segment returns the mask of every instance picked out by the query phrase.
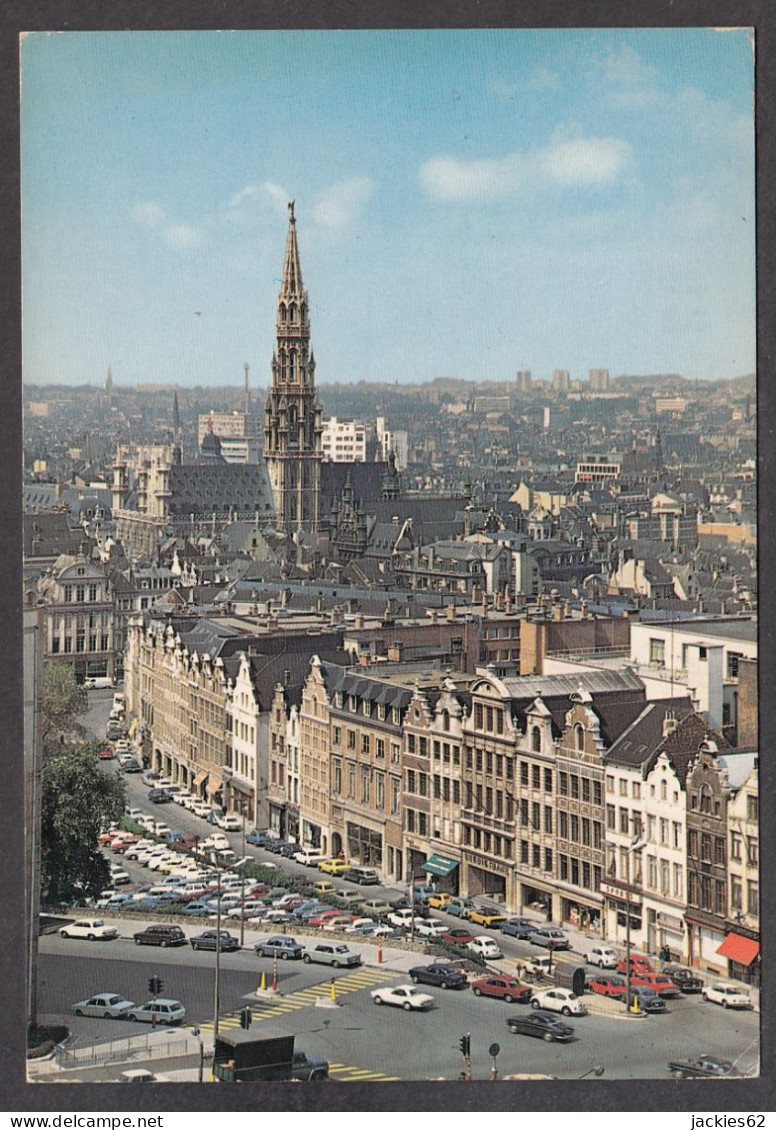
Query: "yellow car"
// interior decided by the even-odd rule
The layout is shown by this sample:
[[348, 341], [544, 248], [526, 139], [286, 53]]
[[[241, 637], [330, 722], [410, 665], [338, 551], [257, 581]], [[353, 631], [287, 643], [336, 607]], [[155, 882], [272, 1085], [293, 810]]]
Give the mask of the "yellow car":
[[473, 909], [469, 911], [468, 920], [473, 923], [481, 925], [487, 928], [498, 927], [507, 920], [507, 917], [494, 909], [486, 908], [484, 909]]
[[427, 900], [428, 906], [438, 909], [444, 908], [452, 899], [452, 895], [447, 892], [438, 892], [429, 896]]
[[345, 860], [335, 859], [323, 859], [318, 865], [318, 870], [324, 873], [334, 875], [339, 875], [348, 869], [348, 864]]
[[313, 889], [317, 895], [331, 895], [336, 893], [336, 889], [333, 883], [326, 881], [320, 881], [313, 884]]

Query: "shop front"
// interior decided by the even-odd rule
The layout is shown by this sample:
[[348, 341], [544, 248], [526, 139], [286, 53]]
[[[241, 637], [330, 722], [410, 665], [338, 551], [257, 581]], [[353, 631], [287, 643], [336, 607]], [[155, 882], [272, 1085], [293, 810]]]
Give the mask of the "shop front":
[[454, 895], [458, 895], [458, 883], [459, 861], [433, 853], [425, 861], [421, 866], [421, 870], [426, 874], [429, 883], [437, 890], [446, 892]]
[[759, 939], [753, 933], [749, 936], [731, 931], [718, 948], [717, 953], [727, 959], [728, 965], [727, 975], [730, 979], [743, 982], [755, 986], [760, 985], [760, 946]]

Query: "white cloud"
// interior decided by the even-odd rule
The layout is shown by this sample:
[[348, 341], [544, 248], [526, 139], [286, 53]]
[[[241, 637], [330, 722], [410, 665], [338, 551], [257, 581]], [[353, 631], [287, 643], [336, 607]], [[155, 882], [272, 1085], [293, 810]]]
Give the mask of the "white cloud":
[[550, 179], [566, 187], [591, 187], [607, 185], [618, 179], [628, 161], [631, 149], [629, 143], [613, 138], [580, 138], [573, 140], [554, 144], [539, 154], [537, 164], [540, 171], [544, 171]]
[[623, 44], [617, 51], [613, 51], [608, 54], [603, 63], [603, 70], [605, 78], [611, 82], [631, 87], [652, 84], [658, 75], [657, 69], [645, 63], [636, 50], [629, 45]]
[[372, 180], [366, 177], [355, 177], [335, 184], [318, 200], [313, 209], [313, 218], [322, 227], [334, 230], [344, 227], [355, 220], [360, 214], [376, 188]]
[[419, 174], [422, 187], [429, 197], [448, 202], [481, 200], [511, 195], [521, 189], [534, 190], [553, 185], [564, 188], [583, 187], [589, 188], [602, 187], [617, 180], [629, 161], [631, 150], [629, 144], [616, 138], [579, 138], [566, 141], [553, 141], [545, 147], [523, 154], [518, 151], [497, 159], [466, 161], [451, 157], [433, 157], [422, 165]]
[[190, 225], [182, 224], [169, 226], [164, 233], [164, 239], [170, 245], [179, 249], [187, 249], [201, 245], [202, 239], [201, 234], [198, 229]]
[[164, 211], [161, 206], [153, 202], [143, 202], [133, 207], [131, 215], [136, 221], [148, 227], [159, 227], [164, 223], [166, 218]]

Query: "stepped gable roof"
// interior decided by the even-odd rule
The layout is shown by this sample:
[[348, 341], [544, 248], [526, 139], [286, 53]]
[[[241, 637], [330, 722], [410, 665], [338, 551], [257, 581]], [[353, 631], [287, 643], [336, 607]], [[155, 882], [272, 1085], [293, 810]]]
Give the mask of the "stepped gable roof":
[[643, 764], [651, 755], [664, 738], [664, 722], [671, 712], [677, 722], [693, 712], [692, 704], [688, 696], [661, 700], [654, 700], [646, 703], [638, 715], [614, 742], [606, 754], [606, 760], [620, 764], [637, 766]]
[[322, 637], [316, 637], [314, 641], [307, 639], [305, 648], [295, 651], [282, 651], [275, 654], [262, 653], [249, 656], [251, 678], [259, 702], [263, 710], [269, 709], [278, 682], [284, 686], [288, 705], [300, 706], [303, 688], [310, 671], [311, 654], [316, 654], [326, 666], [350, 663], [350, 655], [340, 648], [335, 637], [328, 641]]
[[715, 742], [720, 752], [731, 750], [730, 744], [722, 734], [710, 727], [700, 714], [692, 711], [680, 720], [678, 726], [657, 746], [652, 754], [642, 766], [642, 774], [645, 778], [652, 769], [661, 753], [665, 753], [673, 767], [682, 789], [684, 789], [690, 764], [696, 755], [702, 741], [709, 739]]
[[351, 672], [344, 667], [331, 668], [328, 683], [329, 693], [339, 693], [380, 704], [405, 710], [412, 698], [413, 688], [392, 683], [388, 681]]

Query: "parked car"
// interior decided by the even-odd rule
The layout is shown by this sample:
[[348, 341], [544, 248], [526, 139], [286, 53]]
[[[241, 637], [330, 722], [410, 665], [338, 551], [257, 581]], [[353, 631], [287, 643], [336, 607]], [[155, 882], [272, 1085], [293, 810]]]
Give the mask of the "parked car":
[[536, 930], [537, 926], [536, 922], [531, 920], [519, 917], [506, 918], [500, 925], [501, 933], [509, 936], [513, 936], [522, 940], [528, 940], [532, 932]]
[[242, 820], [235, 814], [228, 814], [221, 817], [218, 822], [219, 826], [226, 831], [240, 831], [242, 828]]
[[270, 838], [267, 833], [253, 828], [246, 837], [246, 842], [255, 846], [265, 846]]
[[702, 988], [702, 996], [704, 1000], [719, 1004], [724, 1008], [751, 1008], [752, 1004], [748, 993], [733, 984], [725, 982], [716, 982]]
[[465, 946], [474, 939], [475, 935], [468, 930], [463, 928], [452, 928], [442, 935], [441, 940], [452, 945]]
[[661, 973], [631, 972], [630, 982], [632, 987], [650, 987], [662, 997], [677, 997], [681, 995], [681, 991], [675, 982], [666, 975]]
[[[330, 920], [342, 918], [341, 912], [336, 909], [322, 911], [309, 918], [307, 922], [308, 925], [315, 928], [319, 927], [323, 928]], [[347, 920], [352, 922], [352, 919]]]
[[186, 1011], [180, 1001], [168, 998], [159, 998], [147, 1002], [140, 1006], [133, 1007], [127, 1014], [127, 1018], [132, 1021], [142, 1022], [152, 1024], [164, 1024], [171, 1025], [178, 1024], [186, 1016]]
[[731, 1062], [719, 1059], [709, 1055], [705, 1054], [692, 1059], [673, 1060], [666, 1065], [668, 1069], [674, 1077], [682, 1079], [691, 1078], [719, 1078], [723, 1077], [736, 1078], [742, 1078], [741, 1074], [736, 1070]]
[[675, 964], [668, 963], [663, 965], [662, 972], [671, 978], [677, 985], [683, 994], [701, 993], [704, 983], [702, 979], [695, 974], [691, 969]]
[[507, 916], [495, 908], [472, 908], [468, 914], [468, 920], [473, 923], [488, 928], [500, 928], [503, 923], [507, 920]]
[[378, 874], [374, 869], [366, 867], [350, 867], [342, 873], [340, 877], [345, 880], [354, 882], [360, 885], [379, 885], [380, 880]]
[[187, 939], [180, 927], [170, 924], [149, 925], [145, 930], [133, 934], [135, 945], [155, 945], [165, 948], [170, 946], [183, 945], [187, 944]]
[[433, 995], [421, 992], [412, 985], [400, 985], [384, 987], [372, 990], [370, 994], [375, 1005], [391, 1005], [402, 1008], [406, 1011], [426, 1011], [435, 1004]]
[[388, 915], [391, 909], [388, 903], [384, 899], [378, 898], [372, 898], [370, 899], [360, 899], [359, 906], [365, 913], [371, 916], [376, 915]]
[[423, 983], [438, 986], [444, 989], [457, 988], [466, 988], [468, 981], [466, 975], [458, 966], [445, 962], [435, 962], [429, 965], [412, 967], [409, 971], [409, 975], [413, 983]]
[[318, 864], [325, 858], [324, 853], [318, 848], [306, 848], [301, 850], [297, 849], [292, 856], [297, 862], [305, 866], [317, 868]]
[[575, 993], [568, 989], [557, 987], [534, 993], [530, 1002], [532, 1008], [548, 1011], [559, 1012], [566, 1016], [572, 1015], [587, 1016], [587, 1010], [583, 1003]]
[[611, 947], [603, 945], [598, 945], [591, 948], [584, 956], [584, 961], [589, 964], [595, 965], [602, 969], [616, 969], [618, 965], [619, 959], [618, 955]]
[[108, 925], [101, 918], [88, 918], [77, 920], [59, 929], [59, 936], [64, 939], [80, 938], [88, 940], [112, 940], [118, 937], [118, 932], [116, 928]]
[[349, 914], [339, 914], [329, 918], [323, 925], [323, 929], [328, 932], [344, 931], [354, 922], [354, 916]]
[[[650, 960], [645, 956], [632, 954], [630, 957], [630, 963], [631, 971], [654, 972], [653, 966]], [[628, 966], [628, 962], [624, 957], [618, 961], [617, 967], [617, 971], [623, 974], [627, 972]]]
[[448, 903], [452, 900], [453, 896], [448, 892], [434, 892], [433, 894], [429, 895], [427, 900], [429, 907], [436, 909], [444, 909]]
[[445, 934], [448, 928], [441, 920], [434, 918], [422, 919], [416, 924], [416, 932], [421, 937], [438, 938]]
[[475, 936], [472, 941], [468, 943], [466, 948], [477, 955], [485, 959], [497, 959], [503, 957], [503, 953], [494, 940], [486, 936]]
[[210, 929], [190, 939], [190, 944], [194, 950], [215, 950], [219, 947], [221, 952], [229, 952], [241, 949], [238, 938], [227, 930], [220, 930], [220, 947], [219, 943], [219, 931], [215, 929]]
[[555, 1041], [567, 1042], [573, 1037], [574, 1031], [573, 1027], [563, 1022], [557, 1015], [535, 1011], [524, 1016], [511, 1017], [505, 1022], [509, 1031], [514, 1034], [523, 1034], [540, 1038], [548, 1042]]
[[336, 894], [336, 887], [329, 881], [320, 881], [313, 884], [312, 888], [317, 895], [331, 896]]
[[148, 798], [153, 804], [164, 804], [171, 803], [172, 799], [172, 795], [165, 789], [161, 788], [154, 788], [149, 791]]
[[350, 868], [346, 861], [336, 858], [333, 859], [323, 859], [318, 863], [318, 868], [322, 873], [338, 876], [342, 876]]
[[303, 955], [303, 947], [293, 937], [286, 935], [276, 935], [254, 944], [254, 949], [257, 955], [264, 957], [277, 957], [283, 960], [294, 960], [301, 959]]
[[349, 949], [347, 945], [339, 943], [318, 943], [320, 944], [307, 946], [303, 952], [303, 962], [308, 963], [319, 963], [331, 965], [336, 968], [344, 966], [346, 967], [360, 965], [361, 961], [360, 955]]
[[562, 930], [549, 927], [541, 927], [533, 931], [529, 938], [531, 944], [555, 950], [567, 950], [571, 948], [569, 940]]
[[106, 746], [99, 750], [99, 760], [113, 760], [115, 756], [113, 749], [108, 746]]
[[129, 1011], [135, 1007], [135, 1003], [126, 999], [123, 995], [110, 992], [103, 992], [78, 1002], [72, 1006], [72, 1011], [76, 1016], [97, 1017], [108, 1019], [117, 1019], [125, 1017]]
[[638, 1001], [638, 1008], [647, 1013], [666, 1013], [666, 1007], [665, 1000], [651, 988], [646, 986], [640, 986], [638, 987], [632, 987], [627, 997], [628, 1007], [630, 1009], [634, 1006], [634, 1001]]
[[603, 996], [617, 999], [624, 1000], [627, 988], [625, 980], [621, 977], [616, 975], [609, 975], [599, 974], [587, 980], [586, 987], [588, 990]]
[[532, 988], [515, 979], [505, 976], [495, 976], [477, 979], [472, 984], [472, 992], [477, 996], [488, 996], [500, 998], [509, 1003], [517, 1002], [524, 1003], [530, 1003], [533, 992]]
[[409, 930], [413, 928], [417, 928], [423, 921], [421, 917], [412, 914], [412, 909], [403, 909], [390, 912], [387, 916], [388, 922], [395, 926]]

